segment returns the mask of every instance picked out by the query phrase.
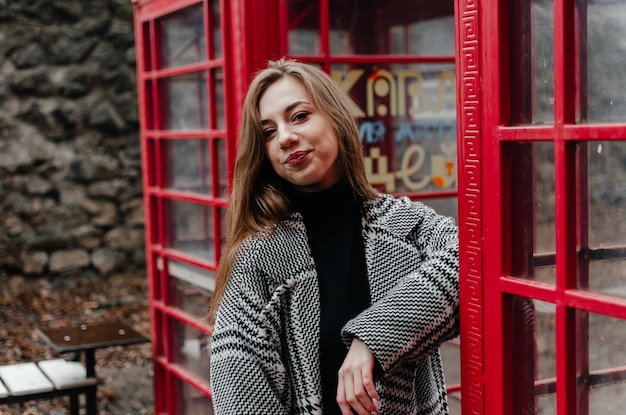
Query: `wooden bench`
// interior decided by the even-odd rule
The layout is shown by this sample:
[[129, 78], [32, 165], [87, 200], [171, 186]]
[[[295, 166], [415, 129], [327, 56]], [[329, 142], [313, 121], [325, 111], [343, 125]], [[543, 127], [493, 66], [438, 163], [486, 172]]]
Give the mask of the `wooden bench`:
[[5, 404], [52, 398], [60, 396], [69, 396], [71, 415], [79, 415], [79, 394], [95, 393], [97, 386], [97, 381], [95, 377], [90, 378], [86, 377], [86, 369], [80, 362], [61, 359], [41, 361], [37, 363], [31, 362], [0, 366], [0, 404]]

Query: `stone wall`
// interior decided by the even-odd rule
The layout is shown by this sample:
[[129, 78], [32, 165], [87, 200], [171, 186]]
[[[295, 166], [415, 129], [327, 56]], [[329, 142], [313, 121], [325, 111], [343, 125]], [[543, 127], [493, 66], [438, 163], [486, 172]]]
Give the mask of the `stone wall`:
[[70, 274], [88, 271], [102, 274], [143, 266], [145, 262], [143, 217], [132, 3], [128, 0], [0, 0], [0, 272], [6, 274], [43, 275]]

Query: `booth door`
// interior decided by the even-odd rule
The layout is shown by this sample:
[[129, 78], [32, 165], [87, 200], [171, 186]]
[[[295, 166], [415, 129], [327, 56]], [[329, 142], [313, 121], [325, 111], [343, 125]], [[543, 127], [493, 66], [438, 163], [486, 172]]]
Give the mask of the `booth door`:
[[[279, 0], [280, 25], [279, 30], [280, 50], [289, 57], [317, 65], [329, 73], [339, 85], [351, 98], [352, 107], [359, 120], [359, 133], [365, 149], [365, 163], [370, 181], [382, 191], [423, 201], [441, 213], [457, 218], [456, 73], [455, 69], [454, 4], [452, 0], [313, 0]], [[459, 344], [458, 339], [444, 345], [442, 350], [450, 396], [451, 413], [460, 415], [460, 381]]]
[[223, 218], [227, 204], [229, 176], [234, 131], [227, 103], [227, 85], [230, 80], [224, 55], [223, 34], [226, 18], [223, 14], [219, 0], [191, 0], [171, 1], [135, 1], [135, 18], [143, 174], [146, 227], [146, 245], [154, 362], [155, 414], [211, 414], [208, 351], [211, 329], [204, 319], [214, 285], [214, 274], [219, 257]]
[[560, 415], [623, 414], [626, 402], [626, 72], [624, 68], [626, 2], [607, 0], [522, 0], [513, 2], [457, 0], [460, 124], [459, 220], [461, 225], [462, 347], [463, 414], [556, 414]]

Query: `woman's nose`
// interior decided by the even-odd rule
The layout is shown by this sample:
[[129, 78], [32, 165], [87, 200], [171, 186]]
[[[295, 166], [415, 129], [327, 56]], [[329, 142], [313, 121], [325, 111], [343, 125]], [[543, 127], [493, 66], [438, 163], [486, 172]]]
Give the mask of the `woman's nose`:
[[298, 140], [298, 136], [294, 130], [294, 129], [289, 126], [279, 127], [278, 134], [278, 141], [280, 146], [284, 148], [284, 147], [288, 147]]

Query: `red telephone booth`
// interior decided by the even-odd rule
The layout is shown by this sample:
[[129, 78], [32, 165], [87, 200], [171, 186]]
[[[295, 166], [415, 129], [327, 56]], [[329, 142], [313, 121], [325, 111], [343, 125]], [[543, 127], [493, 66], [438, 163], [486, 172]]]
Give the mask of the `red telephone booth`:
[[459, 214], [461, 246], [463, 414], [622, 414], [626, 399], [626, 347], [626, 157], [626, 75], [623, 69], [625, 2], [607, 0], [499, 1], [459, 0], [457, 10], [457, 68], [459, 113]]
[[[277, 0], [257, 1], [235, 0], [134, 0], [139, 98], [143, 162], [147, 261], [155, 372], [155, 412], [159, 414], [205, 414], [211, 411], [207, 345], [212, 331], [203, 319], [214, 285], [213, 278], [220, 255], [224, 217], [235, 156], [239, 114], [248, 84], [255, 71], [265, 66], [267, 60], [286, 55], [324, 68], [351, 98], [355, 110], [360, 116], [360, 128], [370, 180], [384, 191], [426, 201], [440, 212], [457, 218], [457, 180], [455, 31], [453, 0], [336, 0]], [[459, 376], [459, 341], [444, 345], [443, 351], [454, 414], [460, 414]]]
[[358, 113], [370, 180], [387, 192], [426, 200], [439, 211], [459, 218], [461, 245], [462, 339], [443, 346], [453, 413], [461, 413], [456, 385], [462, 368], [463, 414], [622, 414], [626, 399], [626, 270], [626, 72], [623, 67], [626, 4], [616, 0], [440, 1], [358, 0], [134, 0], [146, 218], [146, 235], [155, 364], [155, 405], [157, 414], [211, 413], [207, 348], [212, 330], [202, 319], [213, 288], [213, 274], [219, 259], [223, 220], [236, 147], [238, 116], [250, 76], [269, 59], [284, 55], [315, 64], [328, 71], [352, 99]]

